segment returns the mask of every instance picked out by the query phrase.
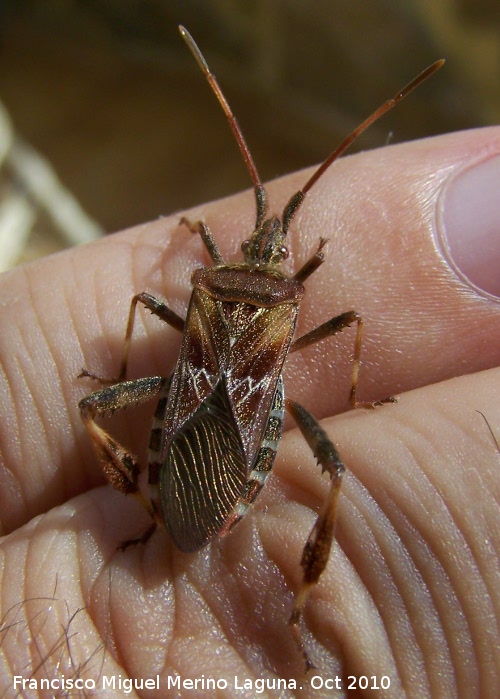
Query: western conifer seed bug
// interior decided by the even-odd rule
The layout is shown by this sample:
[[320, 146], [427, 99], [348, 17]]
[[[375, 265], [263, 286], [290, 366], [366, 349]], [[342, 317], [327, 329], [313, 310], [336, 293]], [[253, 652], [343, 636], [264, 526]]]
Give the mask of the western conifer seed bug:
[[[345, 467], [331, 440], [311, 414], [295, 401], [285, 398], [282, 371], [288, 353], [299, 351], [355, 323], [357, 327], [350, 394], [351, 406], [371, 408], [392, 398], [368, 404], [357, 401], [357, 390], [363, 319], [354, 311], [347, 311], [294, 340], [294, 331], [306, 279], [322, 265], [326, 241], [321, 237], [316, 251], [291, 278], [279, 268], [287, 256], [286, 235], [307, 193], [330, 166], [363, 131], [439, 68], [444, 61], [437, 61], [376, 110], [335, 149], [287, 204], [281, 216], [268, 216], [267, 195], [240, 128], [216, 80], [190, 34], [181, 26], [180, 32], [202, 70], [225, 113], [251, 177], [255, 194], [257, 215], [254, 233], [242, 243], [243, 262], [225, 263], [208, 227], [203, 222], [180, 219], [189, 231], [199, 234], [214, 265], [193, 271], [193, 290], [185, 321], [164, 303], [145, 292], [136, 295], [131, 303], [120, 371], [116, 379], [103, 379], [83, 369], [82, 375], [109, 385], [83, 399], [78, 405], [108, 482], [119, 491], [137, 496], [152, 517], [152, 524], [140, 538], [123, 544], [147, 541], [159, 523], [165, 525], [178, 549], [191, 553], [207, 545], [214, 537], [227, 535], [254, 503], [272, 468], [281, 435], [285, 409], [289, 410], [322, 468], [332, 478], [329, 492], [305, 545], [301, 561], [303, 580], [295, 599], [289, 622], [307, 670], [313, 667], [301, 637], [299, 623], [309, 591], [318, 580], [327, 563], [333, 539], [339, 492]], [[172, 376], [125, 380], [136, 307], [139, 302], [169, 325], [183, 333], [179, 356]], [[149, 499], [142, 495], [138, 486], [139, 462], [94, 421], [97, 416], [158, 397], [149, 446]]]

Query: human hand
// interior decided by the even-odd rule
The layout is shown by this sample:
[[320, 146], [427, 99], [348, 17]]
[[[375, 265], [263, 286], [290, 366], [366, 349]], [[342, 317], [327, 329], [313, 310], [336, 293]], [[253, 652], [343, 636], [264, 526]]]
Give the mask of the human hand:
[[[498, 190], [499, 156], [483, 168], [484, 181], [455, 189], [455, 214], [449, 210], [446, 189], [458, 173], [500, 152], [500, 129], [485, 129], [382, 149], [338, 161], [311, 191], [290, 231], [288, 270], [296, 270], [312, 254], [320, 236], [329, 238], [324, 265], [306, 283], [297, 336], [344, 310], [356, 309], [365, 319], [359, 399], [373, 400], [398, 392], [399, 402], [369, 411], [347, 411], [354, 328], [289, 357], [285, 370], [286, 392], [320, 418], [348, 467], [340, 499], [336, 541], [330, 561], [305, 610], [305, 642], [318, 669], [307, 676], [287, 628], [293, 591], [301, 584], [300, 554], [328, 486], [298, 430], [285, 431], [272, 475], [254, 507], [229, 536], [190, 556], [176, 551], [165, 532], [159, 530], [146, 545], [117, 551], [120, 542], [143, 532], [149, 520], [135, 504], [104, 483], [78, 413], [78, 401], [96, 387], [75, 379], [83, 366], [100, 375], [115, 375], [120, 360], [129, 300], [143, 289], [163, 298], [179, 313], [186, 313], [191, 270], [208, 262], [200, 240], [177, 225], [178, 216], [138, 227], [8, 273], [1, 279], [0, 485], [1, 557], [0, 696], [14, 697], [13, 676], [43, 678], [100, 677], [160, 678], [160, 690], [147, 696], [213, 696], [216, 692], [168, 689], [168, 677], [227, 679], [229, 695], [235, 695], [234, 678], [295, 680], [303, 697], [336, 696], [334, 688], [318, 685], [330, 678], [342, 678], [338, 696], [361, 696], [362, 690], [347, 692], [348, 676], [391, 679], [381, 697], [491, 697], [497, 694], [500, 672], [498, 610], [500, 603], [499, 538], [500, 454], [478, 410], [500, 436], [500, 317], [497, 233], [495, 258], [475, 236], [499, 229], [493, 205], [489, 211], [480, 196]], [[172, 370], [181, 337], [171, 328], [143, 313], [134, 331], [129, 377], [167, 374]], [[253, 197], [249, 192], [189, 213], [208, 222], [226, 259], [233, 259], [254, 225]], [[124, 412], [105, 424], [145, 462], [152, 406]], [[479, 292], [453, 271], [440, 252], [436, 231], [446, 223], [449, 239], [462, 232], [462, 267], [476, 259], [466, 272], [498, 298]], [[277, 212], [308, 177], [301, 172], [273, 183], [267, 189]]]

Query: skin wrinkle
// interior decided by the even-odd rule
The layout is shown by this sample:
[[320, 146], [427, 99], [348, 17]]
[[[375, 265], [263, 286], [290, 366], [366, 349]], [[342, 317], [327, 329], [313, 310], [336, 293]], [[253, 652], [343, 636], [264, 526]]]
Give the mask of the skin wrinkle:
[[[33, 374], [37, 374], [40, 368], [36, 366], [30, 348], [30, 344], [27, 340], [28, 335], [23, 332], [23, 326], [19, 330], [19, 337], [23, 343], [23, 347], [16, 350], [16, 355], [27, 360], [27, 367], [23, 368], [19, 361], [18, 364], [29, 397], [30, 410], [32, 406], [36, 413], [38, 419], [37, 421], [40, 427], [37, 431], [37, 441], [39, 445], [43, 439], [43, 446], [38, 449], [38, 453], [44, 452], [49, 456], [52, 452], [46, 431], [41, 429], [44, 414], [48, 414], [45, 403], [46, 397], [44, 393], [37, 395], [30, 389], [30, 381], [27, 374], [26, 368]], [[31, 280], [26, 268], [22, 268], [24, 283], [24, 288], [32, 302], [31, 306], [35, 324], [40, 333], [41, 338], [45, 344], [45, 353], [41, 346], [36, 354], [39, 356], [53, 358], [50, 348], [50, 337], [47, 333], [43, 319], [40, 315], [37, 308], [37, 294], [34, 288]], [[31, 333], [34, 326], [32, 321], [27, 332]], [[43, 475], [39, 471], [36, 480], [41, 476], [44, 481]]]
[[[57, 441], [52, 445], [48, 443], [49, 456], [53, 454], [52, 462], [57, 463], [61, 461], [61, 457], [52, 452], [64, 453], [63, 446], [65, 439], [68, 435], [74, 434], [75, 419], [72, 421], [70, 412], [67, 407], [70, 403], [70, 390], [69, 386], [67, 393], [64, 389], [64, 380], [62, 374], [62, 369], [63, 363], [57, 360], [55, 352], [50, 351], [50, 342], [47, 348], [49, 358], [52, 359], [52, 366], [55, 371], [57, 382], [54, 376], [51, 377], [51, 390], [62, 395], [63, 399], [62, 404], [58, 406], [58, 413], [62, 415], [63, 422], [67, 426], [65, 431], [59, 430], [57, 434]], [[67, 492], [68, 475], [63, 468], [58, 474], [61, 484], [63, 492]], [[44, 410], [45, 415], [48, 412]]]
[[[447, 499], [438, 486], [434, 485], [432, 481], [426, 473], [421, 469], [427, 479], [427, 483], [432, 487], [435, 493], [439, 496], [441, 505], [451, 521], [452, 526], [446, 528], [451, 530], [455, 533], [456, 537], [460, 537], [462, 546], [461, 547], [462, 550], [466, 550], [470, 555], [470, 567], [475, 569], [477, 572], [481, 569], [477, 559], [473, 552], [473, 543], [470, 542], [466, 533], [467, 529], [460, 525], [459, 521], [452, 511], [447, 503]], [[436, 560], [440, 560], [436, 550], [434, 553]], [[489, 591], [485, 581], [481, 579], [487, 591]], [[416, 463], [414, 454], [412, 452], [412, 457], [415, 463]], [[455, 422], [452, 427], [456, 427]]]
[[[382, 601], [380, 588], [374, 593], [367, 582], [373, 573], [373, 569], [365, 569], [356, 571], [373, 603], [385, 631], [395, 665], [399, 668], [399, 678], [406, 690], [414, 686], [415, 675], [402, 670], [407, 662], [399, 657], [401, 627], [405, 627], [404, 636], [410, 635], [422, 663], [427, 670], [425, 674], [429, 683], [431, 674], [428, 670], [428, 665], [431, 660], [426, 658], [422, 641], [422, 621], [413, 614], [410, 608], [415, 608], [417, 597], [421, 595], [421, 590], [410, 590], [404, 595], [404, 584], [408, 574], [399, 570], [402, 554], [406, 561], [420, 576], [423, 582], [418, 566], [399, 536], [398, 531], [386, 509], [370, 496], [370, 503], [377, 508], [377, 515], [371, 511], [369, 505], [365, 515], [365, 499], [369, 492], [364, 483], [356, 477], [356, 481], [363, 487], [364, 495], [362, 499], [357, 496], [352, 500], [346, 487], [345, 495], [349, 502], [349, 507], [362, 518], [372, 536], [372, 543], [368, 545], [371, 550], [375, 547], [378, 553], [376, 569], [378, 579], [388, 577], [393, 587], [394, 593], [404, 609], [406, 622], [402, 626], [400, 616], [396, 625], [388, 622], [388, 606]], [[393, 554], [394, 541], [402, 548]], [[390, 607], [390, 621], [395, 608]], [[421, 681], [423, 677], [420, 671], [417, 675]], [[350, 559], [346, 551], [342, 549], [345, 555]], [[425, 586], [429, 596], [431, 591]], [[433, 605], [436, 616], [439, 614]], [[389, 524], [390, 534], [386, 531]], [[389, 559], [384, 550], [390, 554]], [[373, 526], [372, 522], [376, 522], [377, 526]], [[388, 539], [384, 547], [384, 539]]]
[[[149, 232], [146, 226], [140, 233], [147, 240], [140, 247], [140, 255], [136, 258], [146, 260], [148, 273], [140, 276], [148, 281], [141, 281], [139, 285], [135, 287], [136, 291], [154, 290], [153, 295], [157, 295], [166, 301], [168, 305], [182, 317], [185, 318], [189, 301], [190, 279], [191, 273], [196, 267], [210, 266], [212, 263], [199, 236], [195, 236], [188, 231], [184, 235], [188, 238], [179, 245], [178, 241], [179, 229], [185, 227], [178, 224], [170, 226], [171, 233], [165, 246], [165, 233], [153, 241], [149, 239]], [[188, 255], [190, 260], [188, 272], [189, 276], [185, 279], [186, 270], [184, 265], [176, 264], [182, 255]], [[192, 211], [193, 220], [205, 218], [201, 213], [198, 215]], [[171, 287], [172, 291], [168, 298], [164, 298], [164, 290]], [[193, 248], [189, 245], [191, 241], [196, 242]], [[164, 219], [166, 225], [168, 219]]]
[[[412, 525], [426, 544], [427, 548], [432, 552], [433, 558], [438, 563], [449, 581], [455, 578], [450, 570], [450, 561], [440, 556], [439, 545], [433, 546], [429, 537], [419, 528]], [[441, 504], [453, 523], [455, 524], [455, 519], [453, 518], [445, 500], [438, 489], [434, 485], [423, 469], [419, 469], [426, 478], [428, 486], [432, 488], [433, 492], [439, 496]], [[467, 622], [469, 630], [469, 637], [470, 641], [468, 645], [469, 649], [474, 653], [475, 659], [475, 666], [479, 668], [480, 664], [479, 658], [476, 651], [477, 645], [474, 641], [474, 634], [472, 629]], [[456, 603], [460, 605], [463, 617], [466, 621], [469, 618], [463, 605], [463, 595], [461, 600], [457, 593], [456, 585], [453, 589]], [[439, 611], [441, 605], [436, 605], [436, 609], [440, 619], [443, 617], [443, 611]], [[451, 642], [450, 652], [452, 651], [453, 643], [453, 638], [450, 639], [448, 632], [447, 636], [449, 644]], [[412, 459], [415, 464], [418, 464], [411, 448], [409, 453], [412, 453]], [[393, 510], [389, 507], [385, 507], [384, 512], [397, 511], [397, 509]], [[430, 513], [429, 511], [427, 516], [431, 517], [436, 508], [433, 507]], [[443, 621], [440, 627], [446, 632], [446, 625]], [[435, 598], [439, 588], [430, 594]], [[470, 548], [466, 543], [465, 537], [462, 542], [465, 543], [468, 551]], [[416, 562], [415, 563], [417, 570], [421, 570]], [[390, 498], [392, 504], [396, 505], [394, 500]], [[477, 566], [474, 565], [473, 567], [477, 572]], [[457, 528], [456, 533], [461, 530]], [[472, 560], [475, 562], [473, 557], [471, 552]], [[389, 497], [386, 493], [384, 497]], [[455, 662], [452, 660], [454, 667]], [[447, 561], [448, 565], [444, 565]], [[414, 555], [411, 559], [414, 560]], [[425, 576], [422, 577], [425, 581]]]
[[[0, 362], [0, 381], [1, 385], [5, 386], [8, 392], [6, 398], [5, 403], [12, 405], [15, 412], [16, 409], [12, 384], [8, 380], [8, 375], [3, 362]], [[5, 469], [8, 472], [13, 473], [8, 468], [6, 460], [3, 457], [2, 449], [0, 449], [0, 467]], [[16, 414], [16, 423], [14, 426], [15, 430], [15, 434], [19, 434], [19, 421]], [[15, 446], [17, 448], [19, 453], [21, 449], [21, 445], [16, 443]], [[0, 446], [4, 442], [3, 438], [0, 442]], [[2, 424], [5, 428], [5, 423]]]
[[[118, 639], [122, 632], [117, 630], [121, 625], [113, 619], [116, 615], [116, 604], [113, 603], [112, 598], [112, 591], [110, 588], [109, 624], [113, 638]], [[121, 668], [126, 668], [125, 658], [122, 649], [122, 644], [116, 643], [113, 650], [112, 660]]]
[[[30, 411], [32, 415], [29, 422], [34, 423], [33, 412], [37, 420], [36, 439], [39, 445], [39, 454], [47, 447], [47, 439], [45, 433], [41, 430], [40, 426], [42, 415], [36, 405], [36, 402], [29, 388], [29, 383], [26, 379], [24, 369], [17, 355], [13, 357], [14, 364], [18, 367], [18, 372], [14, 371], [18, 388], [16, 392], [20, 395], [24, 390], [34, 400], [31, 402], [27, 400], [30, 405]], [[19, 427], [18, 435], [26, 435], [26, 440], [19, 441], [19, 455], [21, 463], [25, 463], [25, 454], [30, 455], [32, 448], [34, 435], [30, 425], [26, 425], [25, 412], [26, 405], [24, 405], [14, 397], [12, 408], [16, 416], [16, 423]], [[18, 477], [16, 477], [16, 481], [19, 485], [19, 493], [26, 515], [29, 508], [25, 501], [30, 499], [31, 492], [25, 492], [31, 490], [30, 486], [38, 482], [39, 470], [37, 468], [37, 474], [32, 473], [34, 465], [32, 461], [30, 464], [30, 473], [31, 477], [27, 484], [28, 488], [24, 488]], [[46, 444], [39, 444], [42, 440]], [[31, 411], [31, 406], [35, 409]]]
[[[144, 628], [141, 624], [136, 638], [135, 636], [133, 647], [137, 649], [137, 644], [140, 643], [141, 651], [149, 658], [153, 653], [153, 648], [157, 648], [158, 641], [154, 642], [153, 640], [145, 639], [141, 642], [144, 636]], [[131, 652], [129, 648], [117, 653], [120, 665], [127, 670], [134, 668], [130, 664], [130, 660], [136, 660], [131, 656]], [[147, 590], [141, 585], [141, 589], [137, 596], [134, 596], [134, 603], [144, 601], [147, 603], [151, 594], [149, 590]], [[142, 570], [143, 564], [143, 552], [140, 552], [134, 559], [137, 563], [139, 568]], [[127, 565], [126, 574], [127, 577], [124, 584], [128, 587], [133, 576], [131, 570]], [[152, 667], [148, 665], [148, 673], [152, 674]], [[156, 652], [153, 657], [156, 661]], [[120, 602], [117, 604], [119, 609]], [[155, 667], [155, 671], [158, 669]]]
[[[154, 262], [157, 258], [159, 250], [155, 250], [153, 255], [145, 254], [149, 247], [144, 248], [142, 244], [142, 240], [145, 234], [145, 231], [140, 231], [138, 236], [129, 247], [127, 258], [127, 265], [129, 268], [129, 280], [131, 288], [142, 291], [143, 280], [145, 276], [149, 280], [150, 274], [146, 275], [142, 272], [143, 263], [143, 259], [149, 259], [150, 268], [158, 267], [158, 263], [154, 264]], [[148, 336], [148, 330], [146, 327], [146, 336]]]
[[[64, 299], [67, 319], [69, 322], [69, 330], [77, 340], [80, 350], [83, 353], [82, 343], [78, 331], [75, 315], [73, 312], [73, 304], [69, 298], [69, 289], [64, 285], [62, 295]], [[61, 373], [58, 371], [62, 393], [65, 399], [65, 404], [70, 406], [72, 383], [69, 383], [65, 392], [64, 387], [64, 382], [61, 377]], [[69, 261], [73, 271], [70, 278], [71, 280], [71, 292], [74, 293], [76, 286], [75, 280], [78, 278], [77, 271], [75, 267], [75, 257], [71, 256]], [[71, 424], [73, 434], [75, 431], [73, 421]], [[67, 420], [71, 420], [71, 414], [68, 412]]]
[[[462, 527], [458, 529], [466, 543], [472, 559], [476, 573], [476, 579], [480, 580], [474, 587], [474, 594], [471, 598], [470, 592], [470, 584], [463, 589], [461, 597], [467, 601], [471, 599], [471, 611], [475, 610], [473, 615], [477, 616], [476, 608], [480, 603], [484, 604], [487, 599], [489, 602], [489, 606], [492, 607], [494, 597], [493, 593], [495, 588], [489, 585], [487, 580], [480, 574], [481, 568], [481, 551], [475, 555], [474, 551], [477, 547], [474, 546], [474, 541], [469, 542], [466, 535], [463, 532]], [[490, 611], [485, 610], [486, 622], [491, 630], [491, 621], [497, 618], [493, 609]], [[476, 639], [474, 646], [480, 648], [484, 635], [484, 624], [483, 631]], [[477, 517], [473, 521], [483, 524], [482, 530], [487, 522], [482, 518], [480, 523]], [[459, 577], [460, 583], [459, 588], [463, 588], [462, 580], [464, 576]], [[478, 543], [483, 537], [477, 537]], [[498, 619], [496, 622], [496, 629], [498, 629]], [[493, 660], [489, 652], [488, 657]], [[477, 588], [482, 586], [483, 590]], [[492, 593], [490, 595], [490, 588]], [[474, 632], [472, 636], [474, 639]]]
[[[179, 584], [179, 580], [177, 577], [174, 586], [174, 614], [172, 627], [174, 632], [177, 628], [179, 633], [173, 633], [172, 636], [179, 639], [185, 639], [184, 631], [180, 623], [179, 616], [179, 609], [182, 605], [181, 593], [185, 592], [185, 585], [189, 585], [196, 593], [198, 597], [204, 597], [203, 594], [196, 585], [192, 584], [189, 578], [188, 572], [184, 571], [181, 576], [183, 581]], [[170, 657], [170, 665], [174, 670], [175, 674], [183, 675], [180, 659], [176, 653], [174, 645], [170, 642], [165, 654], [165, 664], [167, 664], [167, 657]], [[217, 620], [217, 615], [213, 615]], [[177, 659], [173, 659], [177, 656]]]
[[[106, 271], [99, 267], [94, 271], [93, 278], [93, 287], [95, 290], [95, 296], [96, 302], [94, 307], [97, 323], [93, 336], [89, 338], [89, 346], [92, 347], [96, 339], [102, 342], [105, 352], [105, 357], [102, 356], [103, 352], [99, 350], [99, 356], [93, 359], [99, 361], [101, 366], [111, 366], [111, 371], [106, 372], [104, 376], [115, 376], [117, 368], [112, 365], [119, 360], [117, 356], [115, 359], [115, 350], [113, 347], [116, 343], [118, 324], [117, 316], [118, 314], [118, 309], [110, 307], [106, 300], [108, 297], [107, 288], [107, 284], [109, 277]], [[121, 278], [124, 288], [133, 288], [130, 283], [130, 280]], [[125, 328], [126, 318], [126, 310], [123, 314], [123, 320], [119, 326]], [[121, 336], [124, 331], [120, 331], [120, 340], [124, 341]]]
[[[231, 643], [231, 637], [234, 637], [234, 629], [231, 629], [232, 616], [225, 625], [220, 617], [220, 613], [215, 612], [215, 607], [218, 600], [216, 596], [215, 603], [209, 601], [209, 596], [205, 588], [197, 584], [196, 575], [191, 575], [189, 566], [185, 574], [185, 578], [187, 582], [197, 594], [204, 601], [205, 605], [203, 612], [204, 616], [207, 608], [212, 617], [217, 620], [219, 629], [222, 634], [223, 638], [219, 640], [227, 643], [227, 647], [231, 649], [232, 653], [236, 653], [236, 656], [244, 667], [248, 668], [248, 672], [251, 672], [247, 662], [242, 655], [241, 644], [235, 644]], [[175, 608], [177, 610], [179, 602], [177, 601]], [[229, 628], [232, 633], [227, 633]], [[252, 673], [255, 680], [256, 674]], [[178, 625], [178, 618], [176, 622]]]
[[[103, 639], [103, 649], [115, 660], [119, 654], [119, 645], [114, 629], [111, 617], [112, 582], [113, 578], [112, 574], [111, 563], [112, 558], [109, 558], [106, 562], [100, 569], [98, 574], [89, 589], [88, 594], [83, 596], [87, 600], [89, 613], [97, 635]], [[95, 598], [95, 593], [100, 597], [99, 592], [94, 592], [98, 586], [105, 575], [108, 581], [106, 586], [107, 594], [107, 602], [106, 618], [103, 624], [102, 619], [102, 611], [97, 622], [97, 614], [96, 607], [99, 603]], [[104, 633], [100, 631], [101, 627], [104, 627]]]
[[[178, 619], [178, 602], [179, 592], [177, 591], [178, 585], [174, 585], [174, 610], [172, 628], [172, 637], [177, 639], [182, 638], [182, 634], [179, 631], [180, 627]], [[174, 655], [172, 640], [165, 651], [165, 665], [173, 669], [173, 674], [183, 676], [179, 666], [180, 662], [179, 659], [175, 660], [172, 656]]]
[[[221, 599], [220, 591], [216, 591], [211, 603], [209, 594], [213, 587], [205, 574], [202, 575], [203, 583], [197, 583], [197, 574], [191, 573], [192, 569], [189, 565], [186, 571], [187, 579], [191, 586], [204, 601], [213, 618], [217, 620], [219, 629], [222, 635], [222, 639], [226, 642], [227, 647], [240, 661], [242, 666], [247, 668], [245, 676], [251, 676], [255, 679], [262, 675], [263, 671], [269, 672], [271, 677], [280, 677], [279, 673], [267, 664], [262, 662], [262, 653], [258, 651], [258, 646], [254, 640], [250, 643], [255, 649], [251, 654], [257, 654], [259, 665], [252, 671], [247, 652], [244, 656], [243, 650], [245, 646], [235, 641], [239, 637], [240, 631], [238, 624], [234, 622], [236, 617], [234, 608], [227, 616], [221, 615], [220, 608]], [[214, 565], [225, 571], [222, 576], [224, 580], [230, 579], [238, 588], [239, 602], [234, 606], [239, 607], [242, 601], [241, 596], [247, 589], [245, 584], [246, 576], [242, 580], [238, 572], [233, 573], [227, 563], [222, 550], [218, 547], [214, 554], [209, 552], [210, 562], [206, 563], [210, 571], [207, 577], [212, 578], [213, 574], [212, 570]], [[255, 537], [259, 538], [258, 531], [255, 521], [247, 525], [252, 527], [252, 542], [255, 543]], [[262, 545], [257, 543], [258, 551], [256, 555], [260, 558], [263, 550]], [[225, 595], [226, 585], [221, 591]], [[255, 581], [255, 584], [261, 585], [260, 581]], [[241, 564], [241, 560], [238, 565], [238, 570]], [[214, 557], [218, 558], [214, 562]]]
[[[338, 635], [341, 650], [342, 674], [346, 677], [350, 675], [379, 675], [378, 669], [383, 667], [379, 674], [388, 674], [391, 678], [391, 689], [395, 689], [393, 685], [393, 680], [399, 693], [409, 681], [401, 670], [401, 664], [393, 648], [387, 626], [372, 593], [369, 592], [362, 575], [347, 556], [339, 542], [339, 548], [357, 581], [357, 586], [361, 586], [363, 598], [361, 606], [358, 599], [354, 607], [348, 611], [340, 611], [332, 625], [333, 635]], [[376, 626], [379, 631], [376, 646], [368, 645], [365, 641], [365, 635], [374, 631]], [[359, 649], [360, 656], [354, 661], [350, 660], [354, 648]], [[341, 626], [343, 633], [336, 634], [334, 630], [339, 628], [339, 615], [343, 615]], [[369, 605], [370, 619], [366, 620], [362, 611]], [[362, 632], [359, 631], [359, 622], [353, 629], [352, 620], [356, 621], [360, 620], [362, 624]], [[356, 594], [359, 599], [359, 590], [356, 589]], [[359, 635], [363, 636], [359, 643], [358, 639]], [[415, 648], [419, 651], [419, 646], [415, 643]], [[398, 698], [404, 695], [397, 693]], [[350, 586], [348, 592], [353, 592]], [[383, 656], [385, 661], [380, 663]], [[376, 616], [372, 613], [376, 609]], [[405, 646], [407, 653], [409, 646]], [[413, 662], [410, 667], [415, 667]], [[388, 662], [386, 656], [390, 658]]]
[[[100, 667], [97, 673], [88, 671], [91, 676], [101, 678], [103, 669], [105, 665], [107, 655], [115, 667], [117, 666], [116, 657], [118, 654], [118, 646], [115, 641], [114, 637], [110, 640], [108, 631], [113, 627], [111, 623], [106, 623], [106, 633], [101, 634], [99, 627], [96, 622], [92, 606], [91, 595], [86, 595], [82, 593], [83, 602], [88, 601], [81, 605], [72, 616], [73, 619], [79, 612], [83, 612], [88, 623], [90, 622], [91, 626], [90, 630], [86, 628], [86, 634], [90, 641], [95, 637], [102, 639], [90, 654], [83, 664], [78, 664], [78, 672], [81, 677], [81, 670], [89, 666], [91, 671], [93, 669], [92, 660], [98, 653], [101, 656]], [[109, 575], [109, 568], [103, 567], [101, 572], [105, 572]], [[79, 572], [84, 569], [79, 564]], [[108, 611], [110, 608], [110, 604], [108, 604]], [[83, 578], [79, 577], [80, 581]]]
[[[23, 500], [23, 493], [21, 485], [13, 469], [9, 468], [6, 462], [3, 458], [1, 451], [0, 453], [0, 475], [2, 472], [6, 474], [10, 482], [9, 485], [9, 495], [12, 495], [12, 489], [15, 488], [15, 495], [17, 499]], [[0, 538], [7, 535], [4, 524], [0, 515]], [[17, 408], [14, 401], [13, 406], [15, 415], [17, 415]], [[21, 455], [21, 447], [19, 444], [19, 453], [14, 457]], [[2, 490], [6, 491], [7, 490], [3, 484]], [[19, 423], [16, 417], [16, 424], [20, 424]], [[0, 590], [1, 588], [1, 579], [0, 581]], [[1, 565], [0, 570], [1, 572]]]
[[[28, 600], [31, 598], [27, 593], [27, 576], [21, 575], [22, 593], [21, 600]], [[24, 620], [26, 621], [26, 627], [31, 632], [31, 628], [32, 620], [29, 620], [26, 615], [27, 609], [25, 609], [25, 602], [22, 603], [23, 609], [22, 611]], [[23, 556], [26, 569], [26, 560], [28, 552], [29, 542], [24, 538], [25, 545], [24, 547]], [[7, 593], [9, 586], [8, 581], [5, 587]], [[33, 642], [35, 634], [31, 633], [31, 638]], [[8, 559], [4, 568], [7, 570], [8, 566]], [[9, 556], [4, 556], [4, 562], [8, 557]], [[14, 660], [16, 656], [12, 655], [12, 660]], [[10, 667], [14, 670], [11, 662]], [[7, 660], [10, 655], [7, 654]], [[30, 651], [31, 649], [31, 643], [30, 645]]]
[[[190, 273], [188, 285], [184, 281], [185, 268], [178, 269], [178, 265], [174, 262], [181, 251], [178, 247], [171, 256], [170, 249], [176, 247], [179, 224], [172, 226], [172, 234], [168, 236], [168, 242], [166, 246], [159, 240], [152, 243], [146, 243], [146, 249], [151, 249], [147, 259], [155, 260], [155, 264], [150, 263], [150, 268], [147, 275], [148, 284], [163, 297], [163, 290], [171, 287], [173, 292], [172, 297], [174, 304], [174, 309], [180, 316], [185, 317], [189, 300], [189, 296], [186, 292], [190, 285]], [[192, 238], [187, 237], [186, 243], [182, 242], [182, 250], [187, 251], [189, 255], [193, 257], [193, 268], [212, 264], [201, 238], [192, 234], [187, 231], [186, 235]], [[200, 253], [208, 258], [194, 263], [194, 257]], [[189, 243], [193, 238], [197, 244], [192, 252]], [[172, 300], [166, 299], [169, 306]]]
[[221, 639], [218, 634], [217, 640], [219, 647], [223, 642], [226, 647], [231, 649], [231, 660], [232, 664], [239, 662], [241, 666], [245, 668], [246, 675], [252, 675], [253, 679], [255, 679], [261, 674], [256, 671], [252, 672], [247, 660], [243, 655], [243, 648], [241, 644], [232, 644], [229, 636], [223, 625], [219, 615], [216, 614], [212, 605], [208, 601], [208, 597], [201, 592], [200, 595], [206, 604], [213, 618], [218, 620], [218, 630], [223, 633]]
[[[474, 542], [467, 534], [467, 529], [459, 524], [459, 517], [462, 513], [460, 511], [455, 514], [452, 511], [452, 505], [449, 506], [445, 495], [442, 495], [443, 505], [444, 505], [452, 520], [455, 530], [461, 534], [468, 550], [470, 551], [472, 559], [477, 563], [478, 556], [474, 554], [475, 547]], [[440, 416], [446, 420], [446, 425], [451, 427], [456, 431], [458, 428], [463, 436], [463, 440], [456, 440], [464, 444], [469, 436], [468, 431], [451, 419], [442, 411], [440, 411]], [[486, 521], [482, 518], [482, 529], [486, 525]], [[441, 491], [439, 487], [436, 488], [441, 496]], [[484, 490], [481, 482], [481, 490]], [[475, 522], [479, 521], [475, 516]], [[478, 564], [477, 566], [478, 570], [480, 567]]]
[[[417, 597], [422, 594], [422, 586], [425, 590], [425, 595], [435, 620], [440, 622], [435, 634], [431, 626], [431, 632], [447, 641], [446, 626], [443, 622], [443, 614], [436, 602], [436, 592], [429, 587], [429, 581], [433, 579], [424, 573], [429, 567], [422, 568], [422, 561], [410, 548], [403, 544], [401, 537], [399, 540], [404, 549], [404, 553], [421, 580], [419, 591], [409, 591], [414, 597], [411, 604], [406, 599], [405, 606], [408, 611], [407, 619], [414, 619], [412, 626], [414, 630], [415, 641], [421, 652], [422, 661], [427, 667], [426, 677], [431, 684], [434, 673], [432, 668], [434, 657], [425, 659], [424, 648], [425, 644], [421, 641], [428, 641], [428, 637], [423, 635], [425, 631], [424, 625], [429, 627], [429, 620], [424, 617], [415, 620], [415, 612]], [[414, 530], [410, 519], [401, 513], [401, 518], [395, 517], [391, 520], [395, 533], [400, 529], [395, 522], [401, 523], [402, 518]], [[441, 646], [436, 638], [437, 647], [442, 651], [446, 651], [449, 666], [454, 666], [451, 650], [445, 646]], [[433, 557], [433, 565], [437, 565], [444, 574], [444, 569], [440, 564], [438, 559]], [[399, 590], [404, 590], [404, 579], [398, 587]], [[426, 540], [421, 536], [422, 545], [428, 546]], [[389, 501], [396, 507], [396, 503], [393, 499]], [[388, 512], [391, 508], [387, 507], [384, 511]], [[414, 535], [421, 532], [415, 530]], [[422, 609], [419, 603], [417, 608]], [[401, 593], [402, 599], [406, 597]], [[451, 580], [447, 574], [447, 580]], [[403, 553], [399, 552], [400, 558]]]

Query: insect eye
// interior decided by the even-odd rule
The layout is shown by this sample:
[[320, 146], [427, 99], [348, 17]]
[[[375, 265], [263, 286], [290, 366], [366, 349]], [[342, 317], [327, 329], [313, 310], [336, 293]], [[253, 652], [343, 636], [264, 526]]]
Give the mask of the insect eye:
[[248, 240], [244, 240], [241, 245], [241, 251], [245, 254], [249, 249], [251, 242], [251, 241], [247, 239]]
[[280, 250], [281, 256], [283, 260], [286, 260], [289, 256], [289, 251], [287, 247], [286, 246], [282, 246]]

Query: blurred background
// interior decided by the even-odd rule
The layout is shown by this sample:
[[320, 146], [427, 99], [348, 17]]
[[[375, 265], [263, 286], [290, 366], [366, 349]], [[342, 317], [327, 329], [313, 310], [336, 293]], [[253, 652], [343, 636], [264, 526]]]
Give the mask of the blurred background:
[[500, 113], [500, 3], [496, 0], [319, 0], [313, 3], [295, 0], [48, 0], [0, 0], [0, 266], [1, 270], [73, 244], [249, 187], [250, 181], [223, 115], [176, 27], [184, 23], [197, 41], [238, 118], [264, 181], [298, 168], [319, 162], [371, 111], [437, 58], [448, 59], [443, 69], [361, 138], [354, 150], [498, 122]]

